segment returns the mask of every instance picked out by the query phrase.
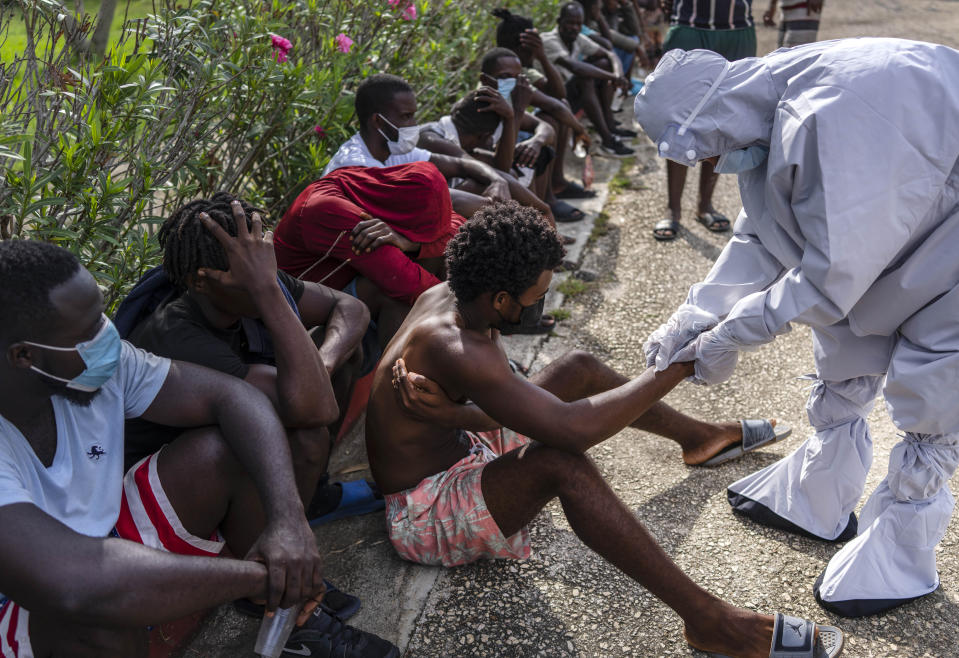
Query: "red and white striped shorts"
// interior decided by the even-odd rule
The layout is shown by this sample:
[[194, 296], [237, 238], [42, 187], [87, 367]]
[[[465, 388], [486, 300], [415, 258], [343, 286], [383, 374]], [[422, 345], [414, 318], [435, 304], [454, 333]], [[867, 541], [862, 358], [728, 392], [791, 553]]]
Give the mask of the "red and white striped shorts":
[[[156, 464], [159, 451], [142, 460], [128, 470], [124, 477], [120, 513], [114, 531], [111, 535], [172, 553], [199, 556], [218, 556], [225, 544], [218, 536], [214, 539], [202, 539], [188, 533], [181, 523], [165, 493], [159, 479]], [[34, 658], [29, 636], [29, 612], [10, 600], [6, 600], [0, 606], [0, 658]]]

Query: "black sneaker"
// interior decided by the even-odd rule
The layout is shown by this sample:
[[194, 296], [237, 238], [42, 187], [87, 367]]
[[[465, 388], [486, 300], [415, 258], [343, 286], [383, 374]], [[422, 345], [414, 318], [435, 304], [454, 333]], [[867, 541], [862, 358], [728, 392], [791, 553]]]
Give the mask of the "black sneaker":
[[636, 138], [638, 135], [637, 131], [630, 129], [619, 127], [613, 127], [610, 131], [613, 135], [621, 137]]
[[615, 157], [628, 157], [634, 155], [634, 149], [627, 147], [618, 139], [614, 138], [609, 144], [603, 143], [600, 148], [606, 153]]
[[395, 645], [375, 635], [344, 624], [336, 618], [317, 608], [306, 623], [300, 628], [294, 631], [281, 653], [281, 657], [304, 656], [315, 658], [399, 658], [399, 650]]

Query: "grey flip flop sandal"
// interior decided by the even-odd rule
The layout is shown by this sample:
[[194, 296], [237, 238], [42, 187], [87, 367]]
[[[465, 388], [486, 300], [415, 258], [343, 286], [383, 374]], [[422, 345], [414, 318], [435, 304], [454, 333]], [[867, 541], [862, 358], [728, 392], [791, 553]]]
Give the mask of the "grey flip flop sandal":
[[[842, 652], [844, 641], [844, 634], [838, 627], [818, 625], [810, 621], [776, 613], [773, 639], [769, 654], [770, 658], [836, 658]], [[714, 658], [730, 658], [724, 654], [708, 653]], [[819, 630], [819, 637], [815, 638], [815, 629]]]
[[724, 449], [708, 460], [700, 464], [700, 466], [715, 466], [740, 457], [748, 452], [755, 450], [763, 446], [772, 444], [788, 437], [791, 433], [791, 428], [787, 425], [779, 423], [774, 427], [766, 420], [744, 419], [740, 421], [742, 427], [743, 437], [741, 442], [735, 443]]

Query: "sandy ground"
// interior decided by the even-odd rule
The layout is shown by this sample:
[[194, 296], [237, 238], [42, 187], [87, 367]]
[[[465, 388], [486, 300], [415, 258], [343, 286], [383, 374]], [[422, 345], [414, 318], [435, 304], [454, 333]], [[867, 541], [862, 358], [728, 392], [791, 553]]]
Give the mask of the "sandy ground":
[[[938, 550], [942, 587], [927, 597], [883, 616], [854, 620], [837, 619], [818, 607], [811, 585], [838, 547], [755, 526], [731, 515], [725, 496], [726, 485], [794, 450], [810, 432], [804, 409], [808, 384], [796, 377], [813, 371], [809, 331], [800, 327], [754, 353], [744, 354], [734, 377], [724, 385], [709, 388], [683, 384], [666, 399], [683, 411], [711, 420], [774, 416], [794, 428], [793, 436], [779, 445], [715, 469], [686, 468], [674, 443], [633, 430], [624, 431], [590, 451], [611, 486], [650, 529], [678, 564], [699, 583], [733, 603], [764, 612], [780, 611], [840, 625], [847, 634], [845, 657], [959, 656], [959, 527], [953, 522]], [[559, 504], [552, 503], [531, 525], [533, 555], [524, 562], [487, 562], [449, 570], [418, 567], [399, 560], [388, 546], [382, 519], [374, 515], [317, 529], [318, 541], [328, 553], [328, 574], [341, 588], [361, 595], [365, 607], [350, 623], [392, 639], [411, 657], [482, 656], [547, 656], [645, 657], [701, 655], [685, 643], [679, 618], [631, 580], [582, 545], [567, 524]], [[547, 341], [518, 341], [510, 350], [537, 369], [572, 349], [588, 349], [623, 373], [636, 375], [643, 370], [642, 342], [683, 299], [689, 286], [705, 275], [728, 236], [711, 234], [692, 220], [696, 186], [687, 185], [684, 227], [676, 243], [654, 242], [649, 229], [665, 212], [665, 173], [648, 140], [641, 139], [640, 152], [628, 171], [629, 185], [604, 203], [610, 231], [578, 254], [583, 269], [599, 277], [582, 293], [564, 301], [572, 316]], [[959, 2], [947, 0], [827, 0], [820, 34], [822, 38], [875, 35], [915, 38], [959, 46]], [[256, 624], [223, 607], [182, 655], [226, 656], [249, 655]], [[870, 417], [876, 451], [866, 490], [871, 491], [882, 478], [897, 432], [880, 402]], [[333, 471], [364, 463], [362, 436], [359, 429], [335, 455]], [[734, 177], [720, 180], [715, 205], [733, 218], [740, 205]], [[775, 29], [758, 27], [760, 55], [775, 48]], [[616, 165], [607, 160], [603, 167], [606, 180]], [[758, 20], [765, 9], [764, 3], [753, 7]], [[586, 225], [577, 229], [582, 238], [590, 231]]]

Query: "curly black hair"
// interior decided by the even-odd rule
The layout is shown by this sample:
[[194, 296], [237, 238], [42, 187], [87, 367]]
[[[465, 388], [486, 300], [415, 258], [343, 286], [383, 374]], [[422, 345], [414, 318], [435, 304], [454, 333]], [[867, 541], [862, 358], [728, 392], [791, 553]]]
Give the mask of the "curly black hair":
[[55, 313], [55, 309], [50, 299], [50, 294], [53, 289], [71, 279], [81, 268], [79, 260], [70, 252], [60, 247], [40, 241], [15, 239], [0, 242], [0, 341], [4, 345], [17, 340], [37, 339], [32, 335], [37, 331], [40, 325], [50, 320]]
[[515, 299], [532, 286], [545, 269], [552, 270], [559, 266], [565, 254], [565, 250], [556, 232], [537, 210], [510, 201], [486, 206], [477, 211], [459, 230], [448, 243], [445, 254], [448, 282], [458, 302], [469, 303], [484, 293], [506, 291]]
[[[237, 236], [237, 227], [233, 217], [231, 202], [236, 198], [228, 192], [218, 192], [210, 199], [198, 199], [190, 202], [180, 208], [162, 224], [158, 234], [159, 241], [164, 250], [163, 265], [165, 272], [175, 286], [181, 290], [185, 290], [189, 280], [201, 267], [225, 271], [229, 269], [229, 262], [223, 247], [216, 238], [200, 221], [199, 214], [205, 212], [232, 236]], [[252, 213], [259, 213], [265, 225], [268, 224], [266, 212], [251, 205], [238, 198], [244, 211], [248, 229], [252, 229]]]

